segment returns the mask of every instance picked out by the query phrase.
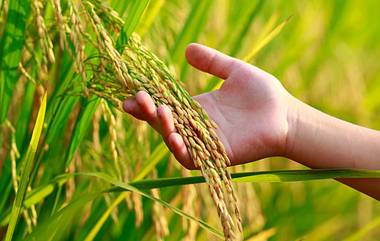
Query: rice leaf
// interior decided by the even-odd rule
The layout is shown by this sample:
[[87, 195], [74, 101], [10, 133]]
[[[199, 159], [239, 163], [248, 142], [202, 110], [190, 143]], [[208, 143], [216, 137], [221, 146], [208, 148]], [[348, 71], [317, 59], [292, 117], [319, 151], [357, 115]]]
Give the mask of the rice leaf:
[[18, 71], [17, 71], [24, 42], [26, 22], [30, 12], [30, 6], [21, 1], [9, 1], [9, 9], [4, 32], [0, 40], [0, 111], [0, 123], [3, 123], [7, 116], [9, 107], [9, 103], [13, 94], [14, 87], [17, 82], [19, 75]]
[[178, 64], [181, 68], [181, 75], [180, 79], [184, 79], [188, 66], [185, 61], [183, 52], [184, 53], [185, 49], [188, 44], [197, 40], [205, 25], [212, 2], [211, 0], [198, 0], [194, 2], [192, 8], [181, 31], [177, 37], [173, 46], [170, 52], [171, 57], [171, 61]]
[[27, 145], [26, 141], [28, 126], [30, 119], [31, 114], [33, 105], [33, 100], [34, 96], [35, 86], [33, 83], [29, 82], [28, 81], [22, 103], [25, 103], [21, 106], [20, 115], [16, 127], [16, 141], [17, 145], [20, 149], [21, 153], [23, 151], [22, 148], [24, 144]]
[[[23, 205], [21, 210], [22, 212], [25, 208], [29, 208], [33, 205], [35, 205], [41, 202], [49, 195], [54, 191], [57, 186], [61, 186], [71, 178], [75, 176], [71, 174], [64, 174], [58, 176], [48, 183], [34, 189], [26, 194]], [[0, 226], [4, 226], [8, 224], [10, 218], [11, 208], [0, 215]]]
[[30, 235], [26, 237], [26, 240], [36, 241], [55, 240], [62, 240], [63, 236], [67, 234], [67, 229], [73, 224], [75, 217], [78, 222], [78, 214], [82, 211], [84, 206], [88, 203], [101, 196], [103, 192], [98, 192], [94, 193], [86, 193], [86, 195], [82, 195], [78, 198], [72, 201], [66, 206], [47, 219], [42, 223], [38, 225]]
[[131, 10], [128, 13], [127, 18], [124, 25], [122, 29], [119, 37], [116, 43], [117, 50], [121, 48], [120, 47], [126, 44], [133, 31], [135, 31], [136, 28], [143, 14], [149, 3], [149, 0], [136, 0], [132, 2]]
[[243, 59], [244, 61], [248, 62], [252, 61], [252, 60], [258, 52], [268, 44], [271, 40], [277, 36], [289, 21], [290, 21], [291, 17], [288, 17], [287, 19], [282, 22], [277, 26], [262, 39], [255, 44], [252, 49]]
[[111, 204], [96, 223], [89, 233], [87, 235], [84, 241], [90, 241], [94, 240], [94, 239], [100, 230], [103, 225], [111, 214], [114, 209], [115, 208], [126, 198], [129, 193], [128, 192], [124, 192], [118, 196]]
[[68, 167], [81, 141], [84, 137], [92, 120], [92, 117], [94, 113], [100, 102], [100, 98], [94, 98], [90, 100], [82, 107], [82, 108], [77, 122], [76, 122], [67, 153], [66, 157], [65, 166]]
[[[288, 17], [288, 18], [275, 27], [270, 31], [266, 33], [266, 29], [262, 32], [266, 34], [265, 35], [261, 37], [260, 35], [257, 40], [253, 45], [251, 49], [242, 59], [246, 62], [251, 62], [252, 60], [260, 50], [261, 50], [267, 45], [277, 36], [290, 20], [291, 18], [292, 17]], [[209, 90], [215, 90], [220, 88], [223, 82], [223, 81], [215, 77], [211, 77], [208, 81], [209, 83], [206, 89]], [[274, 14], [268, 23], [267, 27], [268, 26], [270, 26], [271, 21], [275, 15]], [[237, 50], [233, 50], [232, 54], [236, 54]]]
[[150, 156], [150, 158], [144, 163], [147, 163], [147, 165], [143, 167], [139, 173], [138, 173], [134, 179], [136, 181], [140, 180], [142, 179], [154, 169], [158, 163], [160, 161], [164, 158], [163, 157], [169, 153], [169, 151], [164, 142], [161, 142], [160, 144], [156, 146], [156, 147]]
[[262, 7], [264, 2], [263, 0], [259, 0], [256, 4], [252, 4], [252, 8], [243, 25], [239, 28], [239, 33], [232, 43], [231, 49], [229, 53], [232, 56], [236, 56], [236, 55], [239, 51], [241, 48], [243, 42], [253, 22], [253, 21], [260, 11]]
[[136, 32], [141, 36], [143, 36], [150, 28], [154, 21], [158, 15], [165, 2], [165, 0], [154, 0], [156, 1], [152, 1], [148, 6], [142, 17], [145, 20], [140, 22], [137, 28], [136, 27]]
[[352, 241], [363, 240], [368, 233], [369, 233], [380, 226], [380, 217], [377, 217], [370, 222], [359, 229], [348, 237], [343, 240], [344, 241]]
[[[268, 182], [272, 183], [281, 182], [291, 182], [304, 181], [343, 178], [380, 178], [380, 170], [366, 170], [344, 169], [319, 169], [314, 170], [290, 170], [272, 171], [248, 172], [230, 173], [234, 182], [255, 182], [253, 183]], [[146, 179], [140, 181], [130, 182], [129, 184], [139, 189], [149, 189], [192, 184], [201, 183], [206, 182], [202, 176], [193, 176], [191, 177], [162, 178], [151, 180]]]
[[324, 220], [305, 235], [304, 233], [300, 239], [301, 240], [306, 238], [309, 241], [315, 241], [326, 240], [330, 237], [334, 237], [340, 232], [341, 232], [344, 227], [344, 218], [340, 216], [336, 216], [332, 218], [327, 220]]
[[27, 188], [29, 184], [30, 180], [30, 176], [33, 167], [35, 154], [36, 154], [39, 141], [42, 131], [43, 127], [46, 108], [47, 97], [45, 93], [39, 110], [33, 131], [31, 139], [23, 164], [24, 164], [22, 170], [19, 188], [16, 194], [16, 197], [13, 203], [12, 211], [11, 212], [10, 219], [8, 227], [6, 234], [5, 241], [9, 241], [12, 240], [13, 235], [23, 204]]
[[272, 228], [260, 232], [252, 237], [244, 239], [247, 241], [262, 241], [267, 240], [272, 237], [272, 236], [276, 234], [276, 229]]

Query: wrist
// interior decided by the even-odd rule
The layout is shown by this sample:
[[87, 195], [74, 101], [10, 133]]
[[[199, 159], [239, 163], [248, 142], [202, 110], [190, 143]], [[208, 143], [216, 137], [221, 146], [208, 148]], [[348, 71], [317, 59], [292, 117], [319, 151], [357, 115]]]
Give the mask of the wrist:
[[293, 159], [293, 157], [295, 153], [297, 136], [299, 135], [300, 129], [299, 131], [301, 119], [303, 115], [300, 114], [304, 112], [300, 109], [304, 108], [303, 103], [299, 100], [292, 96], [289, 97], [288, 103], [287, 118], [288, 130], [286, 135], [284, 152], [284, 156], [288, 158]]

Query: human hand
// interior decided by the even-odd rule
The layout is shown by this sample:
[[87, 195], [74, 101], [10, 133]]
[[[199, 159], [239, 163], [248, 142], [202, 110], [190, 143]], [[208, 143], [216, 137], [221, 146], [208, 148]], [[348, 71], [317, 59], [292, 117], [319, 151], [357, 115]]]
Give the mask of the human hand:
[[[290, 104], [293, 99], [281, 84], [275, 77], [256, 67], [237, 59], [230, 57], [215, 50], [199, 44], [190, 44], [186, 51], [186, 58], [193, 67], [216, 76], [225, 80], [220, 89], [193, 97], [199, 102], [209, 115], [218, 125], [217, 133], [224, 145], [233, 166], [271, 156], [286, 155], [287, 138], [291, 122], [288, 116]], [[162, 135], [166, 143], [177, 159], [187, 168], [194, 168], [183, 139], [176, 131], [170, 109], [164, 105], [156, 107], [151, 98], [146, 92], [141, 91], [136, 94], [135, 98], [127, 99], [124, 103], [124, 110], [140, 120], [145, 120]]]

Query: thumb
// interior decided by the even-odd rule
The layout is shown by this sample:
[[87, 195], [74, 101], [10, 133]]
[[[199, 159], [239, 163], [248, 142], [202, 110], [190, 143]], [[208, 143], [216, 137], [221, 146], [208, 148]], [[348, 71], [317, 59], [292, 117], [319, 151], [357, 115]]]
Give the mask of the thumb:
[[192, 43], [187, 47], [186, 52], [186, 58], [189, 63], [194, 67], [202, 71], [216, 76], [220, 78], [224, 79], [228, 78], [231, 73], [233, 69], [239, 61], [238, 60], [220, 52], [212, 48], [207, 47], [203, 45], [195, 43]]

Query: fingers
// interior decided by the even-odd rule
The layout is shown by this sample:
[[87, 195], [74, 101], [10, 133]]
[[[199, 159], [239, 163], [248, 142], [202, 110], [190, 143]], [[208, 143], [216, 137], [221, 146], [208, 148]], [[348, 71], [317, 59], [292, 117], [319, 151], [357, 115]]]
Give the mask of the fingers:
[[141, 111], [140, 108], [137, 103], [134, 99], [128, 99], [124, 101], [123, 105], [123, 109], [128, 113], [132, 115], [136, 118], [142, 120], [144, 120], [144, 115]]
[[182, 137], [178, 133], [174, 132], [167, 137], [167, 143], [170, 149], [176, 158], [182, 165], [188, 169], [195, 169], [194, 163], [191, 159], [186, 146], [184, 142]]
[[128, 99], [124, 101], [123, 105], [123, 109], [128, 113], [129, 113], [135, 117], [135, 118], [146, 121], [155, 128], [159, 127], [158, 126], [158, 118], [157, 109], [152, 99], [149, 94], [143, 91], [139, 91], [136, 95], [135, 98]]
[[189, 63], [194, 67], [202, 71], [209, 73], [218, 77], [224, 79], [228, 78], [236, 64], [238, 60], [220, 52], [216, 50], [205, 46], [200, 44], [192, 43], [187, 47], [186, 52], [186, 57]]
[[134, 116], [135, 118], [146, 121], [156, 129], [163, 137], [166, 143], [178, 161], [184, 166], [189, 169], [195, 169], [194, 165], [190, 157], [185, 144], [182, 138], [176, 131], [173, 119], [172, 113], [168, 106], [162, 105], [156, 108], [154, 103], [152, 99], [149, 94], [143, 91], [141, 91], [136, 94], [135, 98], [125, 100], [123, 106], [124, 110]]
[[152, 99], [149, 94], [144, 91], [139, 91], [136, 95], [135, 100], [136, 98], [136, 102], [144, 116], [146, 121], [150, 122], [151, 123], [155, 122], [157, 118], [157, 113], [155, 105]]
[[157, 113], [161, 127], [161, 132], [164, 138], [167, 138], [171, 133], [175, 132], [175, 128], [172, 114], [171, 110], [166, 105], [162, 105], [157, 108]]

